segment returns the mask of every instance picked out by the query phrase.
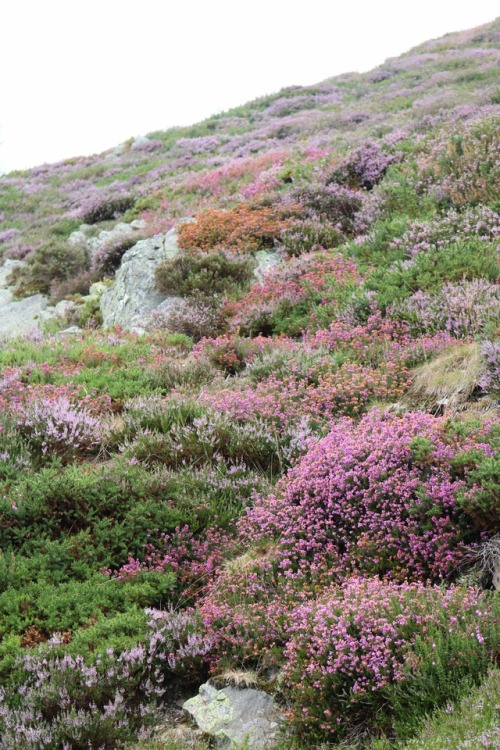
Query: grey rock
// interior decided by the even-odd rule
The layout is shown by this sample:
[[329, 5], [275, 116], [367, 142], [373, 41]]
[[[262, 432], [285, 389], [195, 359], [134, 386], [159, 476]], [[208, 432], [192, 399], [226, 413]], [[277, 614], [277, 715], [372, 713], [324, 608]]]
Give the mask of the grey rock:
[[46, 312], [48, 304], [47, 296], [39, 294], [21, 300], [8, 302], [0, 307], [0, 338], [10, 338], [22, 335], [35, 328], [40, 328], [40, 324], [54, 315], [51, 311]]
[[9, 304], [13, 299], [13, 294], [11, 289], [9, 288], [3, 288], [5, 289], [0, 288], [0, 308], [5, 305]]
[[142, 320], [146, 314], [158, 307], [166, 299], [165, 295], [158, 292], [155, 287], [155, 272], [157, 267], [162, 261], [174, 257], [179, 251], [177, 240], [177, 233], [174, 227], [166, 235], [159, 235], [138, 242], [124, 254], [120, 267], [116, 274], [113, 286], [102, 295], [100, 302], [104, 328], [119, 325], [128, 330], [136, 326], [142, 327]]
[[90, 286], [89, 291], [88, 298], [97, 298], [101, 297], [104, 292], [109, 288], [108, 285], [102, 282], [96, 282]]
[[82, 332], [81, 328], [75, 325], [74, 325], [62, 330], [61, 330], [56, 333], [56, 337], [61, 338], [65, 338], [63, 337], [75, 335]]
[[6, 259], [3, 264], [0, 268], [0, 289], [8, 289], [9, 285], [9, 279], [10, 275], [15, 268], [25, 266], [26, 264], [24, 261], [11, 259]]
[[76, 307], [75, 301], [67, 300], [60, 300], [55, 306], [54, 311], [56, 316], [63, 319], [67, 319], [74, 311]]
[[277, 708], [272, 697], [261, 691], [249, 688], [241, 689], [229, 686], [219, 691], [208, 683], [200, 686], [199, 695], [186, 701], [183, 707], [190, 717], [203, 732], [215, 738], [219, 748], [223, 749], [244, 746], [250, 750], [263, 750], [272, 746], [278, 738], [284, 718]]
[[96, 250], [106, 243], [116, 239], [132, 237], [138, 233], [145, 225], [144, 220], [135, 220], [131, 223], [119, 222], [112, 229], [100, 231], [98, 235], [94, 237], [95, 228], [90, 225], [82, 224], [79, 229], [71, 233], [68, 239], [68, 243], [73, 246], [83, 244], [89, 252]]
[[278, 265], [282, 264], [282, 258], [276, 251], [259, 250], [255, 255], [257, 263], [254, 274], [261, 283], [267, 272]]
[[76, 230], [70, 234], [67, 241], [70, 246], [77, 246], [81, 244], [87, 245], [88, 241], [88, 238], [86, 233], [80, 230]]
[[150, 139], [146, 136], [142, 135], [134, 138], [132, 143], [131, 145], [131, 149], [137, 148], [144, 144], [150, 143]]

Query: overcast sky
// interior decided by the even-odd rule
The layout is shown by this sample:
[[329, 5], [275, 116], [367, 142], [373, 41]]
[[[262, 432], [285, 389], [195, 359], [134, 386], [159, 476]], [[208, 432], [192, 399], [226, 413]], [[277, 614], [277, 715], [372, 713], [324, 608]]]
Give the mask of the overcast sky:
[[190, 124], [221, 111], [289, 85], [310, 84], [347, 71], [366, 71], [426, 40], [491, 21], [499, 12], [498, 0], [477, 0], [460, 3], [456, 0], [301, 0], [135, 0], [0, 0], [0, 172], [32, 166], [74, 156], [100, 152], [134, 136], [176, 125]]

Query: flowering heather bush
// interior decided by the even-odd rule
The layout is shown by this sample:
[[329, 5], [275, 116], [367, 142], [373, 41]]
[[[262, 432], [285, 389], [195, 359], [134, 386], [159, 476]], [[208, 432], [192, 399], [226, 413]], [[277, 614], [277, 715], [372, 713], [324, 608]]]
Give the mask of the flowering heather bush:
[[247, 252], [254, 252], [262, 248], [273, 247], [281, 232], [287, 225], [288, 221], [283, 212], [271, 207], [261, 207], [240, 203], [235, 208], [227, 210], [208, 209], [197, 215], [197, 221], [193, 223], [184, 223], [179, 230], [179, 245], [184, 248], [198, 248], [204, 250], [230, 248]]
[[129, 209], [133, 207], [136, 199], [131, 196], [126, 195], [108, 196], [97, 195], [90, 198], [79, 210], [78, 216], [84, 223], [93, 224], [111, 219], [115, 219]]
[[100, 245], [92, 254], [90, 270], [93, 277], [100, 279], [106, 276], [112, 276], [120, 265], [121, 260], [126, 251], [135, 245], [141, 237], [135, 234], [134, 237], [115, 237]]
[[500, 178], [500, 157], [498, 151], [498, 117], [491, 117], [477, 122], [473, 121], [455, 129], [451, 136], [446, 128], [434, 139], [431, 139], [427, 146], [417, 158], [418, 180], [417, 187], [421, 186], [434, 192], [437, 198], [446, 199], [459, 208], [469, 203], [475, 204], [479, 203], [490, 204], [498, 209], [498, 186]]
[[297, 256], [311, 252], [338, 247], [345, 239], [345, 235], [339, 225], [330, 223], [311, 210], [307, 210], [303, 219], [293, 219], [290, 223], [289, 227], [282, 231], [277, 246], [277, 250], [286, 256]]
[[67, 460], [72, 458], [81, 453], [93, 452], [97, 450], [103, 438], [103, 429], [101, 420], [93, 416], [87, 408], [80, 406], [74, 406], [67, 397], [61, 396], [54, 399], [33, 400], [26, 406], [20, 414], [19, 423], [20, 430], [27, 440], [32, 450], [39, 456], [54, 453]]
[[485, 367], [485, 372], [480, 382], [480, 386], [489, 393], [496, 393], [500, 391], [500, 344], [492, 341], [484, 341], [481, 349], [481, 353]]
[[139, 140], [131, 144], [131, 151], [136, 152], [147, 152], [147, 153], [155, 151], [162, 149], [164, 145], [162, 140], [157, 139], [147, 139], [143, 140]]
[[[328, 255], [320, 253], [308, 253], [297, 258], [293, 258], [271, 268], [265, 275], [261, 283], [255, 284], [245, 296], [236, 302], [227, 304], [226, 309], [231, 318], [231, 329], [254, 333], [269, 333], [277, 326], [279, 318], [283, 318], [282, 332], [286, 327], [287, 318], [293, 318], [293, 310], [302, 304], [304, 316], [304, 328], [307, 323], [307, 312], [322, 302], [333, 307], [338, 306], [344, 299], [345, 291], [361, 280], [355, 263], [339, 255]], [[291, 335], [297, 334], [297, 330], [290, 330]]]
[[313, 211], [324, 220], [328, 221], [344, 234], [348, 235], [353, 233], [355, 217], [363, 205], [363, 193], [334, 183], [325, 185], [320, 182], [312, 182], [304, 186], [299, 187], [292, 192], [292, 199], [302, 206]]
[[[216, 528], [207, 529], [204, 537], [195, 536], [187, 525], [169, 534], [163, 533], [153, 542], [147, 544], [143, 561], [131, 557], [126, 564], [119, 569], [115, 576], [121, 579], [133, 578], [144, 571], [154, 571], [162, 573], [173, 570], [176, 574], [180, 601], [183, 606], [203, 595], [207, 586], [217, 574], [222, 564], [234, 547], [234, 535]], [[204, 469], [215, 473], [213, 469]], [[235, 486], [231, 484], [231, 489], [235, 490]], [[228, 477], [230, 483], [232, 478]]]
[[370, 191], [381, 180], [388, 168], [397, 158], [385, 151], [379, 143], [369, 140], [358, 148], [353, 150], [328, 177], [328, 182], [346, 184], [353, 188], [361, 188]]
[[452, 576], [465, 555], [472, 530], [463, 528], [457, 498], [465, 483], [453, 471], [453, 459], [459, 453], [474, 446], [480, 454], [491, 455], [491, 448], [481, 441], [480, 432], [476, 438], [448, 438], [443, 421], [419, 412], [398, 417], [371, 412], [357, 425], [346, 418], [333, 424], [328, 435], [309, 451], [281, 482], [277, 494], [258, 500], [242, 523], [242, 532], [252, 540], [280, 538], [280, 545], [277, 554], [283, 574], [293, 576], [323, 566], [333, 578], [352, 572], [385, 576], [393, 580], [442, 580]]
[[0, 245], [8, 242], [13, 239], [19, 234], [19, 230], [15, 228], [11, 228], [4, 230], [0, 231]]
[[427, 333], [443, 330], [457, 338], [480, 335], [489, 327], [500, 325], [500, 287], [483, 279], [477, 279], [456, 284], [446, 283], [440, 292], [433, 294], [417, 291], [405, 302], [393, 306], [390, 314], [402, 314], [417, 331]]
[[[168, 690], [167, 680], [174, 672], [183, 671], [185, 678], [193, 679], [203, 667], [203, 660], [211, 645], [198, 631], [197, 618], [190, 612], [148, 610], [149, 628], [145, 642], [121, 653], [115, 653], [112, 648], [97, 657], [93, 663], [87, 664], [81, 656], [74, 657], [63, 652], [60, 639], [55, 638], [53, 643], [25, 656], [21, 661], [7, 691], [3, 687], [0, 694], [0, 726], [2, 730], [2, 746], [14, 750], [77, 750], [88, 747], [118, 748], [139, 734], [144, 736], [153, 722], [158, 720], [157, 703]], [[23, 697], [19, 706], [18, 694]]]
[[451, 208], [445, 215], [429, 220], [412, 222], [409, 229], [403, 236], [392, 241], [390, 246], [403, 252], [408, 257], [413, 257], [419, 253], [424, 252], [464, 240], [472, 236], [476, 237], [485, 241], [492, 241], [500, 236], [500, 214], [485, 206], [471, 207], [461, 212]]
[[252, 198], [260, 193], [263, 186], [269, 180], [269, 188], [275, 181], [272, 174], [269, 178], [265, 176], [268, 171], [272, 173], [274, 168], [280, 168], [287, 155], [284, 151], [270, 151], [263, 155], [231, 161], [227, 165], [208, 171], [189, 176], [185, 184], [186, 189], [213, 196], [237, 194], [241, 183], [246, 184], [243, 192], [248, 189], [250, 194], [243, 197]]
[[225, 320], [226, 316], [223, 309], [224, 300], [217, 294], [209, 295], [198, 293], [174, 302], [168, 310], [152, 314], [149, 329], [153, 330], [165, 328], [174, 333], [186, 335], [196, 341], [223, 331], [225, 327]]
[[386, 401], [397, 400], [403, 393], [407, 384], [409, 375], [403, 363], [397, 360], [389, 361], [378, 369], [353, 363], [345, 363], [337, 369], [327, 360], [313, 363], [306, 377], [300, 378], [288, 375], [279, 380], [272, 375], [253, 386], [240, 385], [232, 389], [227, 387], [214, 392], [204, 392], [200, 397], [201, 403], [245, 421], [264, 419], [271, 424], [282, 428], [301, 421], [307, 422], [312, 418], [315, 423], [326, 421], [339, 416], [357, 416], [364, 412], [372, 400]]
[[251, 339], [232, 334], [227, 334], [216, 338], [204, 338], [194, 346], [193, 355], [200, 364], [207, 360], [212, 366], [225, 373], [232, 375], [240, 372], [262, 352], [270, 351], [273, 347], [269, 339], [259, 336]]
[[282, 430], [270, 430], [268, 423], [257, 417], [240, 423], [225, 414], [220, 414], [212, 409], [194, 418], [189, 424], [173, 424], [168, 435], [147, 429], [137, 433], [132, 441], [123, 446], [124, 457], [133, 462], [141, 462], [148, 466], [160, 464], [179, 469], [188, 464], [209, 463], [216, 464], [222, 460], [231, 463], [241, 463], [265, 472], [272, 476], [282, 472], [307, 448], [310, 432], [306, 424], [286, 424]]
[[328, 330], [320, 330], [308, 337], [308, 342], [311, 347], [323, 347], [333, 352], [341, 349], [347, 351], [357, 362], [377, 364], [391, 353], [396, 351], [409, 342], [406, 324], [388, 317], [383, 317], [380, 311], [371, 306], [371, 312], [365, 324], [356, 325], [354, 321], [340, 319], [333, 321]]
[[[422, 713], [428, 700], [436, 697], [442, 703], [457, 690], [452, 681], [463, 679], [471, 669], [484, 671], [488, 662], [488, 649], [484, 638], [492, 631], [494, 619], [488, 605], [475, 590], [427, 588], [419, 584], [393, 585], [374, 579], [351, 578], [341, 588], [333, 588], [321, 597], [296, 608], [292, 613], [288, 629], [290, 639], [286, 647], [282, 683], [286, 693], [293, 700], [292, 717], [300, 732], [308, 737], [340, 737], [356, 727], [387, 732], [393, 729], [395, 720], [402, 718], [401, 706], [397, 704], [398, 690], [412, 694], [414, 711]], [[433, 696], [426, 695], [418, 678], [419, 672], [431, 671], [433, 664], [435, 677], [428, 689]]]

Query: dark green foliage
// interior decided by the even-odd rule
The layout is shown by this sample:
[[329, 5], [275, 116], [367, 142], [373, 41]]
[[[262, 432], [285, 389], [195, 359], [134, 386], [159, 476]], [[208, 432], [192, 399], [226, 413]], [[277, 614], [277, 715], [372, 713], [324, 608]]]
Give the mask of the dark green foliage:
[[50, 540], [63, 540], [67, 535], [73, 539], [72, 553], [91, 566], [121, 566], [131, 556], [141, 555], [151, 529], [171, 530], [191, 520], [191, 511], [173, 502], [172, 493], [146, 471], [138, 467], [117, 466], [109, 470], [100, 469], [83, 471], [76, 465], [67, 467], [61, 472], [54, 468], [47, 468], [20, 481], [12, 486], [9, 496], [0, 501], [4, 520], [0, 539], [2, 548], [7, 555], [11, 549], [26, 554], [41, 551]]
[[130, 209], [134, 206], [135, 200], [132, 196], [124, 196], [108, 197], [91, 201], [90, 204], [83, 209], [81, 216], [82, 221], [89, 224], [94, 224], [103, 221], [115, 219], [121, 214]]
[[411, 263], [405, 264], [396, 262], [392, 268], [379, 267], [367, 277], [366, 287], [377, 292], [377, 298], [382, 309], [394, 302], [405, 299], [420, 290], [432, 292], [440, 290], [445, 283], [484, 278], [494, 283], [500, 276], [496, 255], [496, 245], [472, 239], [466, 242], [456, 243], [441, 248], [419, 253]]
[[242, 290], [249, 285], [252, 278], [253, 262], [249, 255], [222, 253], [209, 253], [185, 250], [174, 258], [159, 265], [156, 272], [156, 283], [159, 290], [165, 294], [178, 295], [185, 297], [189, 297], [195, 294], [204, 294], [210, 296], [214, 294], [230, 294], [236, 290]]
[[84, 246], [71, 246], [62, 240], [54, 239], [38, 248], [34, 253], [28, 266], [22, 270], [16, 284], [16, 294], [22, 297], [37, 293], [48, 294], [54, 284], [72, 279], [88, 269], [88, 258]]

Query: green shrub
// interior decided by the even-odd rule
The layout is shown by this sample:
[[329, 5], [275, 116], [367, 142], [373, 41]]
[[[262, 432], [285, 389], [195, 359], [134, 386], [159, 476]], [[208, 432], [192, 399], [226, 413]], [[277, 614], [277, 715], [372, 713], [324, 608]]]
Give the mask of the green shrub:
[[237, 290], [247, 288], [252, 278], [254, 264], [250, 256], [243, 254], [237, 254], [226, 252], [207, 253], [193, 250], [184, 250], [177, 256], [160, 264], [156, 271], [156, 284], [159, 290], [165, 294], [187, 297], [197, 293], [205, 294], [211, 296], [215, 294], [229, 294]]
[[88, 203], [81, 212], [81, 219], [84, 223], [91, 224], [95, 224], [99, 222], [114, 219], [128, 210], [132, 209], [135, 203], [135, 197], [123, 195], [112, 197], [98, 197]]
[[38, 474], [31, 474], [13, 485], [8, 496], [0, 500], [4, 521], [0, 536], [0, 545], [8, 556], [10, 550], [30, 554], [45, 549], [48, 541], [72, 538], [72, 548], [65, 552], [93, 567], [119, 566], [125, 563], [129, 556], [142, 556], [151, 529], [161, 529], [167, 531], [192, 521], [192, 513], [174, 503], [168, 487], [163, 488], [144, 468], [124, 465], [106, 469], [99, 468], [83, 471], [79, 465], [73, 465], [59, 471], [55, 468], [42, 469]]
[[16, 295], [21, 296], [28, 296], [38, 292], [48, 294], [53, 284], [73, 278], [86, 271], [88, 267], [88, 258], [85, 248], [79, 245], [71, 246], [63, 241], [54, 239], [36, 249], [27, 266], [21, 270], [16, 283]]
[[367, 277], [366, 288], [376, 292], [380, 306], [384, 308], [396, 301], [405, 299], [418, 291], [438, 291], [445, 283], [484, 278], [493, 282], [497, 280], [500, 274], [496, 257], [496, 245], [471, 239], [471, 240], [420, 253], [409, 263], [397, 263], [390, 269], [379, 267]]

